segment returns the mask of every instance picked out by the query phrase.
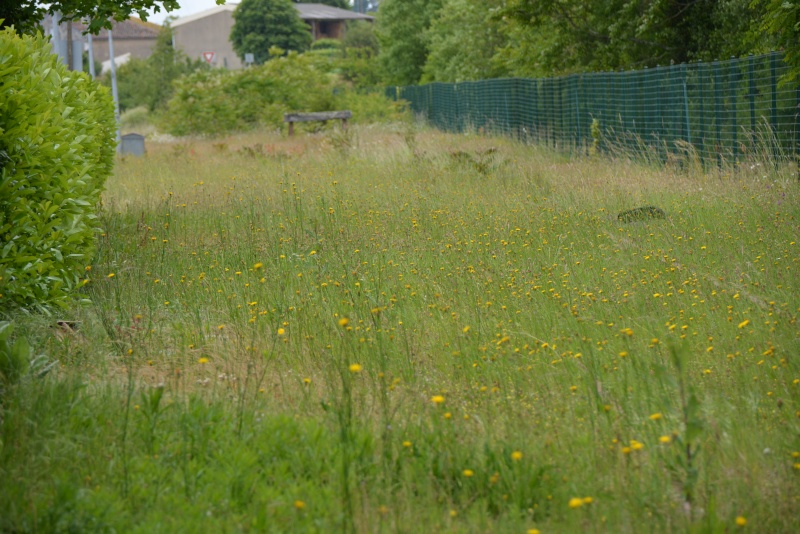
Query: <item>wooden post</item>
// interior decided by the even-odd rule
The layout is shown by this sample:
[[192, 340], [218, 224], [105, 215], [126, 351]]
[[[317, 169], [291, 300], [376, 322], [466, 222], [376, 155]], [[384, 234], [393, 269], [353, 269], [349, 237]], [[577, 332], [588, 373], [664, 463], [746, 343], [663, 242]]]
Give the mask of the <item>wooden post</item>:
[[289, 137], [292, 137], [294, 133], [294, 122], [289, 122]]

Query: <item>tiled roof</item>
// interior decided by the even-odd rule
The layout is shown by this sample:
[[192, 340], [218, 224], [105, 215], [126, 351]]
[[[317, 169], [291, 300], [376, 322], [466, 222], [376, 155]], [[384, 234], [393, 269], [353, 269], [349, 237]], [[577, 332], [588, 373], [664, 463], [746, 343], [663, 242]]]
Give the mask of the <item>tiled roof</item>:
[[301, 19], [306, 20], [373, 20], [374, 17], [356, 12], [333, 7], [324, 4], [314, 3], [298, 3], [293, 5], [298, 10]]
[[[295, 3], [294, 6], [303, 20], [374, 20], [374, 17], [351, 11], [333, 7], [324, 4], [312, 3]], [[237, 3], [229, 2], [223, 5], [213, 7], [204, 11], [180, 18], [171, 23], [171, 27], [177, 27], [219, 13], [226, 11], [233, 11], [238, 7]]]
[[[114, 21], [112, 29], [113, 38], [118, 39], [156, 39], [161, 29], [160, 25], [149, 22], [145, 22], [136, 17], [132, 17], [124, 21]], [[73, 30], [76, 34], [80, 34], [86, 30], [87, 26], [79, 21], [73, 21]], [[42, 23], [48, 33], [52, 23], [52, 17], [48, 14]], [[95, 38], [107, 38], [107, 30], [102, 29]], [[66, 24], [62, 21], [61, 25], [62, 31]]]
[[[114, 39], [156, 39], [161, 29], [160, 25], [149, 22], [145, 22], [135, 16], [121, 22], [113, 21], [112, 34]], [[104, 29], [99, 32], [98, 37], [102, 38], [107, 36], [107, 30]]]

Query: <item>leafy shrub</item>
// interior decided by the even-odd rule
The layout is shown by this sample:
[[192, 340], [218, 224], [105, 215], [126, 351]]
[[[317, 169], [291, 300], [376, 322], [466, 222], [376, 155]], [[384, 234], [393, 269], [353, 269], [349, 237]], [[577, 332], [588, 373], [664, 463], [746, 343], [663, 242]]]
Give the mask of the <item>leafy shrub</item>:
[[[172, 29], [166, 25], [160, 32], [152, 54], [145, 59], [133, 58], [117, 68], [118, 93], [120, 109], [124, 111], [145, 105], [151, 112], [163, 109], [173, 93], [172, 81], [193, 71], [211, 68], [201, 59], [193, 60], [172, 46]], [[110, 74], [102, 78], [103, 84], [110, 88]]]
[[92, 258], [98, 223], [94, 214], [105, 180], [113, 169], [115, 142], [114, 106], [108, 92], [83, 73], [69, 71], [51, 52], [51, 44], [42, 35], [18, 37], [10, 28], [0, 32], [0, 180], [0, 306], [42, 304], [65, 304], [70, 292], [80, 284], [84, 269]]
[[391, 122], [403, 120], [406, 116], [407, 108], [407, 101], [394, 101], [387, 98], [382, 91], [357, 91], [352, 89], [343, 91], [337, 95], [337, 109], [347, 109], [353, 111], [353, 121], [357, 123]]
[[342, 43], [340, 40], [331, 38], [321, 38], [312, 43], [311, 50], [315, 50], [332, 49], [337, 51], [342, 49]]
[[120, 125], [123, 129], [141, 127], [151, 123], [150, 112], [146, 106], [139, 106], [122, 113], [120, 120]]
[[290, 111], [328, 111], [334, 108], [333, 82], [327, 74], [316, 67], [312, 57], [291, 52], [283, 57], [275, 57], [262, 65], [234, 72], [219, 69], [195, 72], [176, 81], [175, 94], [169, 103], [164, 126], [175, 135], [197, 134], [212, 134], [251, 129], [260, 126], [281, 127], [283, 120], [283, 114]]

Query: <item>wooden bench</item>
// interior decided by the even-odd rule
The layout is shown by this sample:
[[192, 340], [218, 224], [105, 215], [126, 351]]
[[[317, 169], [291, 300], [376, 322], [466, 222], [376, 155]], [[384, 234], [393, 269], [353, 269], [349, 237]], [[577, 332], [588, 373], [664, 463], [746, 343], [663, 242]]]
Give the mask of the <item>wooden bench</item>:
[[352, 117], [352, 113], [349, 109], [342, 111], [321, 112], [303, 113], [288, 113], [284, 115], [284, 122], [289, 123], [289, 136], [293, 136], [294, 130], [294, 123], [299, 122], [303, 122], [320, 121], [324, 122], [331, 120], [338, 119], [342, 121], [342, 129], [346, 131], [347, 125], [347, 120]]

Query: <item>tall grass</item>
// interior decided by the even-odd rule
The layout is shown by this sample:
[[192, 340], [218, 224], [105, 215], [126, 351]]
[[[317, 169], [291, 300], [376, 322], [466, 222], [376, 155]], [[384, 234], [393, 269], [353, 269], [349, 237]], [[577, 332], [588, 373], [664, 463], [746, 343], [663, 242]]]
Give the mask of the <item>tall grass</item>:
[[[724, 531], [744, 527], [763, 533], [798, 530], [800, 375], [798, 352], [800, 194], [791, 173], [765, 165], [724, 171], [638, 165], [624, 158], [570, 160], [543, 149], [496, 138], [361, 126], [344, 144], [333, 134], [286, 139], [257, 135], [149, 146], [148, 158], [120, 160], [103, 202], [104, 235], [86, 287], [93, 304], [66, 317], [80, 324], [76, 330], [51, 329], [45, 318], [15, 318], [36, 347], [62, 363], [58, 376], [17, 385], [5, 395], [0, 436], [0, 530], [280, 531], [404, 531], [579, 532]], [[661, 207], [667, 219], [622, 224], [615, 214], [645, 204]]]

